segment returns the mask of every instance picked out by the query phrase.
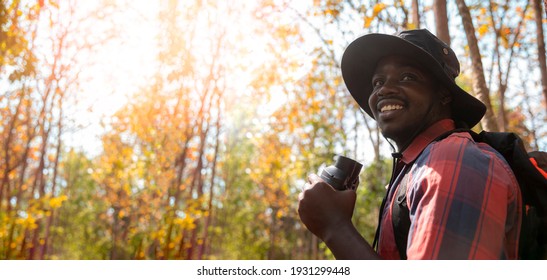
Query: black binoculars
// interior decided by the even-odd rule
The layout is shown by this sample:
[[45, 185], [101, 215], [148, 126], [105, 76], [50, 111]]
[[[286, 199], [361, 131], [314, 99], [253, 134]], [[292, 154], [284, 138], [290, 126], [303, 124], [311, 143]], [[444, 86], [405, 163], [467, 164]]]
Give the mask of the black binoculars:
[[338, 190], [356, 190], [359, 183], [359, 174], [363, 165], [358, 162], [344, 156], [338, 155], [335, 157], [336, 161], [333, 165], [328, 166], [321, 171], [320, 177], [326, 182], [334, 188]]

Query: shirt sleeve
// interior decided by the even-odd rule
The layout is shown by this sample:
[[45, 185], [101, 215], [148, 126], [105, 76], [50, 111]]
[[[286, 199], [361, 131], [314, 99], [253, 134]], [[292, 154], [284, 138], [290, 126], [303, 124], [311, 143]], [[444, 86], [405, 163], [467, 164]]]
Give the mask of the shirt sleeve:
[[502, 259], [516, 257], [520, 224], [519, 190], [514, 175], [500, 155], [487, 145], [474, 143], [470, 138], [458, 133], [428, 146], [416, 161], [410, 172], [409, 184], [407, 190], [407, 198], [411, 221], [407, 251], [408, 259]]

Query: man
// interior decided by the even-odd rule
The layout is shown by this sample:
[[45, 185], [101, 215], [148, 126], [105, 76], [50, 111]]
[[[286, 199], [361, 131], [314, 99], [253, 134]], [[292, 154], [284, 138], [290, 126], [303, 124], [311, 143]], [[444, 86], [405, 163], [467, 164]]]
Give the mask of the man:
[[[395, 159], [393, 174], [382, 206], [377, 237], [378, 245], [376, 251], [359, 233], [351, 222], [356, 196], [353, 190], [336, 191], [316, 175], [312, 174], [299, 197], [299, 214], [302, 221], [310, 231], [322, 239], [337, 259], [516, 259], [518, 255], [518, 242], [521, 218], [521, 200], [518, 185], [511, 170], [501, 155], [486, 144], [475, 143], [468, 132], [449, 132], [457, 128], [471, 128], [479, 122], [486, 110], [481, 102], [456, 85], [455, 80], [459, 73], [459, 62], [450, 48], [427, 30], [410, 30], [393, 35], [379, 34], [368, 34], [357, 39], [348, 46], [342, 58], [342, 74], [348, 90], [363, 110], [376, 121], [384, 136], [395, 142], [399, 152], [393, 154]], [[408, 211], [406, 232], [396, 225], [405, 223], [400, 211]]]

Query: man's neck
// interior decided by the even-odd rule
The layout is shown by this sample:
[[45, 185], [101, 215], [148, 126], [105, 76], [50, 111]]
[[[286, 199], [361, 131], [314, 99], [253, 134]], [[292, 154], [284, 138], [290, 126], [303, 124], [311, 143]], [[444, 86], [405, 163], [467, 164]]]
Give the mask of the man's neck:
[[451, 130], [455, 129], [455, 125], [453, 120], [449, 119], [444, 119], [436, 122], [420, 133], [415, 137], [405, 149], [401, 152], [402, 156], [402, 162], [409, 163], [415, 160], [415, 159], [423, 150], [428, 145], [438, 137], [444, 133]]

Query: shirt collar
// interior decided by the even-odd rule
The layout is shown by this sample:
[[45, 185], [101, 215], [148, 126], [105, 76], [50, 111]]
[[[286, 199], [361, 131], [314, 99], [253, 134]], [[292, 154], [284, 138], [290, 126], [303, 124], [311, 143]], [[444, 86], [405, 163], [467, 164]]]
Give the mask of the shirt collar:
[[435, 123], [417, 136], [412, 142], [402, 153], [403, 156], [401, 160], [403, 163], [408, 164], [414, 161], [418, 156], [431, 142], [444, 133], [451, 130], [455, 130], [455, 125], [453, 120], [449, 119], [444, 119]]

